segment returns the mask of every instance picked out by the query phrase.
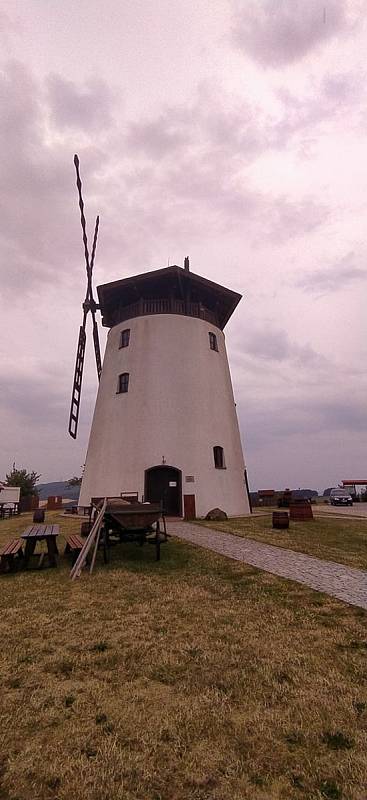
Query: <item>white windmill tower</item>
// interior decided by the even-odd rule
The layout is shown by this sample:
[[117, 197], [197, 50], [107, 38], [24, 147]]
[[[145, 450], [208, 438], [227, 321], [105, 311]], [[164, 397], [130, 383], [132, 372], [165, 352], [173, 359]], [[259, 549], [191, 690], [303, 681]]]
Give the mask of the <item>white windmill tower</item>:
[[249, 514], [250, 508], [246, 474], [223, 330], [241, 298], [239, 294], [191, 272], [186, 257], [184, 267], [173, 266], [108, 283], [97, 288], [102, 324], [109, 328], [103, 367], [100, 372], [98, 336], [95, 318], [96, 305], [92, 294], [91, 275], [95, 252], [96, 232], [90, 264], [86, 237], [80, 179], [76, 160], [78, 190], [87, 267], [88, 287], [79, 339], [69, 429], [70, 434], [75, 438], [77, 430], [85, 346], [85, 321], [88, 310], [92, 313], [97, 369], [100, 381], [79, 500], [81, 506], [88, 506], [92, 497], [113, 496], [134, 492], [147, 501], [162, 501], [169, 515], [205, 516], [210, 509], [218, 506], [230, 516]]

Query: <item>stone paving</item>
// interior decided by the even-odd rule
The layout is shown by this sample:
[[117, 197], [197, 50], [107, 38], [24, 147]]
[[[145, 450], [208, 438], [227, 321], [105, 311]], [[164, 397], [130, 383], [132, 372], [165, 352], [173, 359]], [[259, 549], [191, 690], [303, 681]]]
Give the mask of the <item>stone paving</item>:
[[228, 533], [221, 532], [191, 523], [170, 519], [167, 524], [168, 533], [191, 543], [216, 552], [230, 558], [243, 562], [278, 576], [304, 584], [317, 591], [323, 592], [345, 602], [367, 610], [367, 572], [329, 561], [319, 559], [305, 554], [244, 538]]
[[336, 517], [366, 519], [367, 517], [367, 502], [361, 503], [354, 503], [352, 507], [326, 505], [322, 504], [312, 505], [314, 515], [327, 515]]
[[[334, 506], [323, 504], [314, 504], [312, 507], [314, 517], [325, 517], [326, 515], [339, 518], [353, 518], [367, 520], [367, 503], [364, 502], [355, 504], [351, 507]], [[279, 509], [275, 507], [254, 507], [253, 512], [254, 516], [267, 516], [275, 510]]]

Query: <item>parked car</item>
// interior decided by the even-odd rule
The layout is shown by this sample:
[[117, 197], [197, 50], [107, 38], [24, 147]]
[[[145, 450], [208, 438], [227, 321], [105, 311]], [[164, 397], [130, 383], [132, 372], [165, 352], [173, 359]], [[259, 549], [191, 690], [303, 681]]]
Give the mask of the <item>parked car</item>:
[[352, 496], [345, 489], [339, 488], [333, 488], [330, 493], [330, 505], [348, 505], [353, 506], [353, 501]]

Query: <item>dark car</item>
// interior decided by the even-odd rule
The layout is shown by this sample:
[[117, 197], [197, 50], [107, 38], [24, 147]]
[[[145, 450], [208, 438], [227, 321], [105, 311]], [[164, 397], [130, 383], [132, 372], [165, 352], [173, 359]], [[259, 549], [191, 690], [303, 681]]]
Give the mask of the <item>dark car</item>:
[[339, 488], [335, 488], [331, 490], [330, 497], [330, 505], [348, 505], [353, 506], [353, 501], [351, 496], [345, 489]]

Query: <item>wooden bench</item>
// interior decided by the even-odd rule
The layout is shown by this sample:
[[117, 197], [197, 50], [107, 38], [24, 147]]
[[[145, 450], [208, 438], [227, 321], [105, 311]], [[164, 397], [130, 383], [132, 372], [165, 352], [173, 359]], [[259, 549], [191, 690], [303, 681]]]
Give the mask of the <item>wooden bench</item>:
[[0, 571], [4, 572], [8, 570], [9, 571], [14, 571], [22, 560], [23, 559], [22, 540], [18, 538], [15, 538], [5, 545], [0, 551]]
[[73, 564], [74, 564], [85, 542], [78, 534], [69, 534], [71, 535], [65, 536], [66, 544], [64, 552], [65, 555], [72, 553], [73, 560]]

